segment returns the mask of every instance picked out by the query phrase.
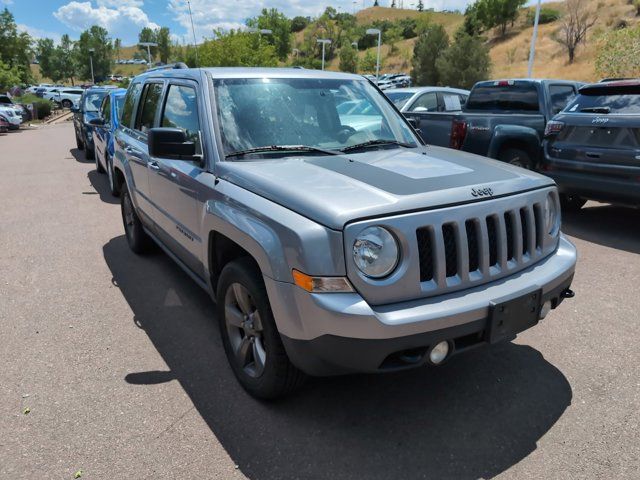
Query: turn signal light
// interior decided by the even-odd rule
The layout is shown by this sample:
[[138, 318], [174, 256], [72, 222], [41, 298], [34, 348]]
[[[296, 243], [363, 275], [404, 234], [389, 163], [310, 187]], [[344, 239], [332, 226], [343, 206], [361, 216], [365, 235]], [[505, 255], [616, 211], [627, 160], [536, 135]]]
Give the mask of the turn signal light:
[[349, 293], [354, 292], [354, 290], [348, 279], [344, 277], [314, 277], [294, 269], [292, 273], [295, 285], [311, 293]]

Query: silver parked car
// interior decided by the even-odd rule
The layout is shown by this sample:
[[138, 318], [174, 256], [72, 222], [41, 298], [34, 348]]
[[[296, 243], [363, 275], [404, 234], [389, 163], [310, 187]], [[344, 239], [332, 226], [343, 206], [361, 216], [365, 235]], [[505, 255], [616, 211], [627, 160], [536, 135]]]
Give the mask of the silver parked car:
[[115, 142], [114, 171], [120, 190], [124, 230], [131, 250], [143, 254], [152, 241], [161, 246], [215, 301], [223, 346], [235, 375], [246, 390], [257, 397], [272, 398], [288, 393], [307, 375], [330, 375], [357, 372], [382, 372], [438, 364], [471, 348], [506, 341], [535, 325], [569, 296], [576, 262], [576, 248], [561, 234], [558, 192], [552, 180], [537, 173], [467, 153], [425, 145], [402, 115], [363, 76], [295, 69], [210, 68], [190, 69], [173, 67], [136, 76], [128, 89]]

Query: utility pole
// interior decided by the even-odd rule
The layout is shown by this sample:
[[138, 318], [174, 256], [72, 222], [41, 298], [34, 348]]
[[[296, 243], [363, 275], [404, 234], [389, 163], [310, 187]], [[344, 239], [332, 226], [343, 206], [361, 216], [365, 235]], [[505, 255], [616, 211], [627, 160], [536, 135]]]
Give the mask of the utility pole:
[[200, 66], [199, 65], [198, 56], [198, 50], [196, 37], [193, 19], [190, 2], [189, 0], [186, 0], [187, 2], [190, 18], [192, 29], [194, 43], [196, 67]]
[[143, 42], [138, 45], [144, 46], [142, 47], [147, 47], [148, 53], [148, 64], [149, 68], [151, 67], [152, 63], [152, 59], [150, 51], [151, 46], [152, 47], [157, 47], [158, 45], [157, 43], [153, 42]]
[[538, 0], [536, 8], [536, 11], [532, 36], [530, 50], [528, 68], [528, 78], [531, 78], [532, 76], [533, 67], [535, 54], [535, 44], [537, 39], [539, 20], [540, 13], [541, 7], [541, 0]]

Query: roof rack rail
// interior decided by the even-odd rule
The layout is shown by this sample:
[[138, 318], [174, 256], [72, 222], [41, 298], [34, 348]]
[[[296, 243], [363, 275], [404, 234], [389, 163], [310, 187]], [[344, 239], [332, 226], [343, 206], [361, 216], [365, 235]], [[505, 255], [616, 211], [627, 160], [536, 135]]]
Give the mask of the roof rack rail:
[[184, 63], [182, 62], [178, 62], [176, 63], [168, 64], [155, 67], [148, 69], [147, 72], [162, 70], [173, 69], [186, 69], [190, 68]]

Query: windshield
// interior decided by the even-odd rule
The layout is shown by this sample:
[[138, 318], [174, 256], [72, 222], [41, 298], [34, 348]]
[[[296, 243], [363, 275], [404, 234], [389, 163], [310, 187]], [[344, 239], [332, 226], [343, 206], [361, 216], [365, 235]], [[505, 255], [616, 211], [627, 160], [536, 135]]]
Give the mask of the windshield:
[[565, 109], [565, 112], [585, 112], [623, 114], [640, 114], [640, 94], [624, 94], [582, 95], [578, 95], [574, 101]]
[[84, 110], [87, 112], [95, 112], [99, 111], [103, 98], [106, 96], [107, 92], [91, 92], [86, 94], [84, 102]]
[[[261, 79], [215, 79], [214, 84], [223, 147], [226, 155], [262, 147], [287, 146], [303, 146], [335, 151], [374, 141], [376, 148], [387, 148], [395, 143], [416, 147], [416, 139], [404, 121], [366, 80], [312, 79], [302, 78], [290, 79], [265, 78]], [[278, 153], [272, 150], [265, 154], [271, 156]], [[279, 156], [285, 155], [285, 151], [280, 151]], [[317, 150], [306, 153], [318, 154]]]
[[395, 105], [399, 109], [401, 109], [414, 94], [410, 92], [384, 92], [387, 96]]

